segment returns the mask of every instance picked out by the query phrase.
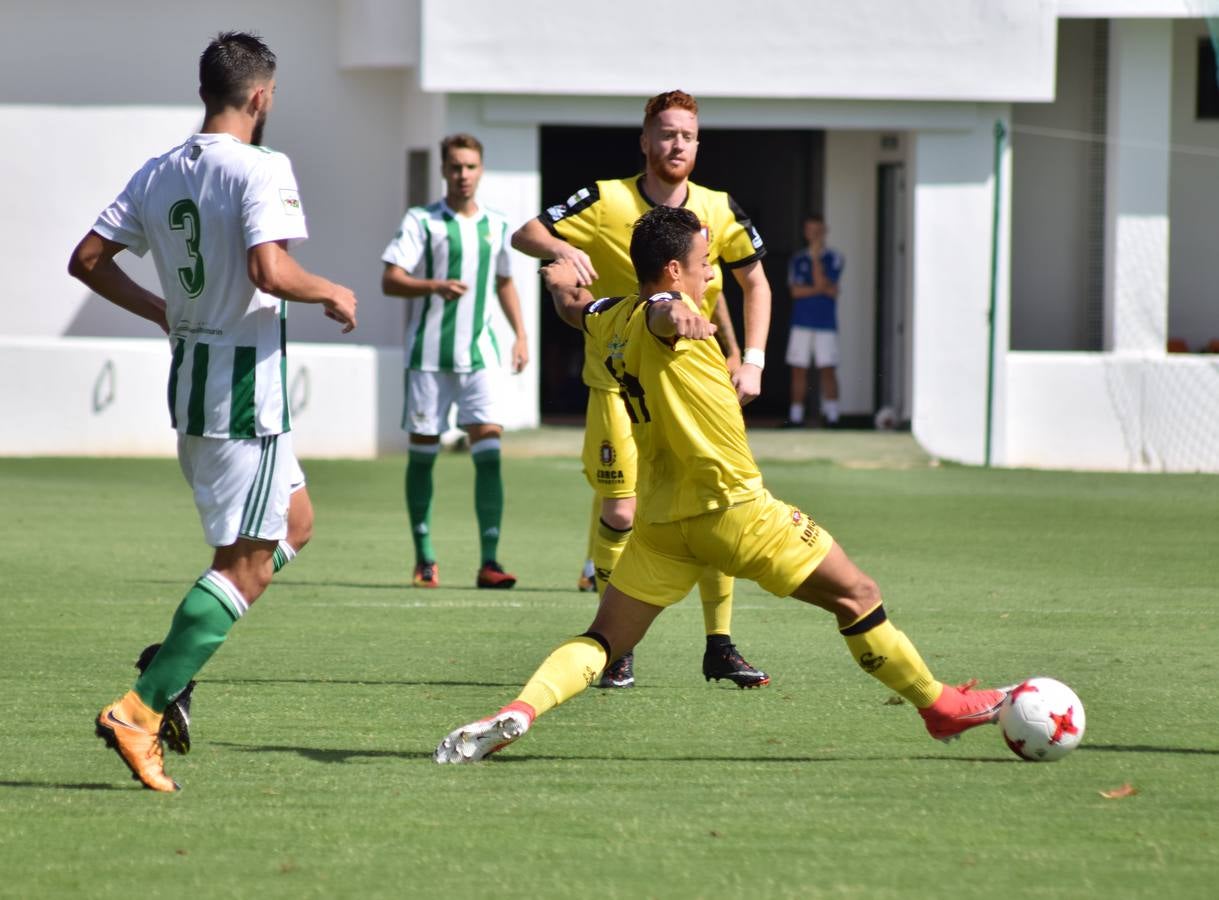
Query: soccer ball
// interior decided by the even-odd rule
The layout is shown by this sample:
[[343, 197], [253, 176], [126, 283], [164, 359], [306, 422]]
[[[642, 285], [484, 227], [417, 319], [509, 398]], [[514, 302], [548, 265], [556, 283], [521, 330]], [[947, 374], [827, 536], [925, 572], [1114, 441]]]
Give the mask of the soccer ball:
[[1015, 754], [1028, 761], [1055, 761], [1064, 757], [1079, 745], [1085, 732], [1085, 710], [1077, 695], [1066, 685], [1054, 679], [1043, 677], [1032, 677], [1014, 687], [1001, 706], [998, 720], [1005, 742]]

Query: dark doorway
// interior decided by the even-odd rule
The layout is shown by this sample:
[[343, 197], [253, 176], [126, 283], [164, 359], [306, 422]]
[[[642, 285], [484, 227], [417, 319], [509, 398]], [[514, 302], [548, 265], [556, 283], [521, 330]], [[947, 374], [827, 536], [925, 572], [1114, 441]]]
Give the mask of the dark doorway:
[[[729, 192], [751, 218], [769, 249], [763, 264], [774, 294], [762, 396], [745, 410], [747, 419], [755, 424], [772, 424], [787, 415], [788, 374], [784, 364], [790, 303], [786, 285], [788, 260], [800, 241], [800, 224], [804, 212], [821, 212], [824, 166], [824, 132], [811, 130], [768, 130], [702, 129], [694, 180], [708, 187]], [[639, 148], [639, 128], [544, 126], [540, 128], [541, 197], [546, 205], [562, 201], [579, 188], [599, 179], [623, 177], [642, 171], [643, 161]], [[556, 320], [543, 293], [540, 335], [542, 349], [541, 386], [541, 414], [545, 423], [582, 419], [587, 391], [579, 379], [584, 354], [581, 335]], [[742, 293], [731, 273], [725, 273], [725, 293], [739, 339], [743, 340]]]

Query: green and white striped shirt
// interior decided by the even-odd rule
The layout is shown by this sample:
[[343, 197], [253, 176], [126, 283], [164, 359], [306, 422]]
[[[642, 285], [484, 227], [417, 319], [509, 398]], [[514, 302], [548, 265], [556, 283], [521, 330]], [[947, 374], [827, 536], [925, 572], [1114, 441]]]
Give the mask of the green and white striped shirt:
[[247, 251], [252, 246], [273, 241], [298, 242], [308, 236], [290, 160], [283, 154], [247, 144], [228, 134], [197, 134], [164, 155], [148, 161], [131, 179], [122, 194], [102, 212], [92, 229], [103, 237], [121, 243], [138, 255], [152, 251], [166, 303], [172, 355], [167, 397], [174, 429], [187, 435], [245, 440], [290, 431], [285, 375], [286, 310], [283, 300], [257, 290], [248, 278]]
[[407, 369], [421, 371], [467, 373], [500, 363], [499, 351], [490, 323], [490, 299], [496, 295], [496, 278], [511, 275], [507, 241], [508, 223], [502, 215], [484, 208], [471, 218], [457, 214], [442, 200], [428, 206], [408, 209], [399, 230], [384, 252], [381, 261], [398, 266], [414, 278], [464, 281], [469, 290], [454, 302], [433, 293], [410, 302], [405, 344]]

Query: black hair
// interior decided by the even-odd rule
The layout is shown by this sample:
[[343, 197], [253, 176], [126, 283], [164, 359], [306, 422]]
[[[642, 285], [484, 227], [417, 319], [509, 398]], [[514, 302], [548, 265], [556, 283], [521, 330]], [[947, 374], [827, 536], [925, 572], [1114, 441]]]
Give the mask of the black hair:
[[697, 216], [689, 209], [682, 207], [655, 206], [646, 212], [634, 225], [630, 245], [630, 255], [638, 281], [642, 284], [652, 283], [659, 279], [667, 263], [672, 260], [685, 261], [693, 242], [693, 236], [703, 229]]
[[199, 65], [200, 95], [208, 112], [217, 112], [227, 107], [239, 107], [246, 101], [246, 94], [253, 83], [273, 78], [276, 67], [276, 56], [258, 36], [248, 33], [231, 31], [220, 33], [201, 54]]

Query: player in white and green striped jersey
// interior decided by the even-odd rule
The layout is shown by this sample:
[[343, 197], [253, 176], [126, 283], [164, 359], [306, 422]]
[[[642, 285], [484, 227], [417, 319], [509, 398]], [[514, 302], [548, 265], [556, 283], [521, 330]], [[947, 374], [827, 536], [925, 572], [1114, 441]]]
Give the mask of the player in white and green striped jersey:
[[475, 504], [480, 536], [481, 565], [475, 580], [479, 588], [511, 588], [517, 579], [503, 570], [496, 558], [504, 503], [499, 451], [503, 424], [499, 390], [504, 368], [491, 324], [490, 296], [494, 293], [515, 335], [510, 361], [511, 372], [520, 373], [528, 361], [527, 339], [519, 301], [510, 273], [507, 219], [477, 203], [475, 196], [483, 171], [482, 144], [470, 134], [455, 134], [441, 141], [442, 172], [446, 185], [446, 198], [429, 206], [410, 208], [384, 254], [383, 292], [409, 300], [406, 336], [406, 400], [402, 426], [410, 433], [406, 479], [406, 501], [415, 548], [414, 585], [433, 588], [440, 583], [430, 527], [434, 464], [451, 409], [457, 407], [456, 423], [468, 433], [475, 470]]
[[[314, 514], [292, 446], [285, 386], [285, 300], [319, 304], [349, 332], [356, 326], [356, 299], [350, 290], [301, 269], [286, 250], [308, 234], [289, 158], [257, 146], [274, 96], [276, 55], [256, 36], [228, 31], [211, 42], [200, 58], [200, 95], [206, 108], [201, 132], [141, 167], [72, 253], [68, 270], [96, 293], [159, 326], [169, 335], [172, 352], [168, 397], [182, 471], [193, 491], [207, 542], [215, 548], [211, 563], [177, 607], [169, 632], [129, 692], [98, 715], [97, 731], [148, 789], [170, 792], [178, 787], [164, 772], [160, 739], [170, 705], [181, 702], [193, 678], [280, 569], [309, 538]], [[136, 285], [114, 261], [124, 248], [140, 255], [152, 250], [164, 299]], [[189, 740], [173, 745], [182, 753]]]

